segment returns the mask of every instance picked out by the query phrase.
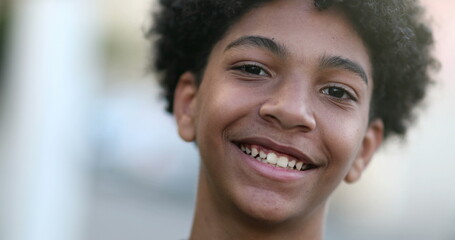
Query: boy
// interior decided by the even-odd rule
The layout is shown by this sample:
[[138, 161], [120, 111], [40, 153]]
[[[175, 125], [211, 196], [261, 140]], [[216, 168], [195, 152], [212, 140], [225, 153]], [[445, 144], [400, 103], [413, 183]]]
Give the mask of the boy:
[[404, 136], [414, 108], [424, 97], [425, 90], [430, 81], [428, 71], [435, 63], [429, 51], [432, 44], [432, 34], [421, 21], [421, 9], [414, 1], [350, 0], [341, 1], [285, 0], [230, 1], [212, 0], [161, 0], [162, 10], [156, 16], [156, 24], [152, 32], [157, 35], [155, 68], [163, 73], [161, 80], [168, 102], [168, 111], [174, 114], [177, 122], [179, 134], [183, 140], [196, 143], [201, 157], [196, 210], [190, 239], [322, 239], [324, 222], [328, 198], [341, 181], [354, 182], [360, 178], [361, 174], [384, 139], [392, 135]]

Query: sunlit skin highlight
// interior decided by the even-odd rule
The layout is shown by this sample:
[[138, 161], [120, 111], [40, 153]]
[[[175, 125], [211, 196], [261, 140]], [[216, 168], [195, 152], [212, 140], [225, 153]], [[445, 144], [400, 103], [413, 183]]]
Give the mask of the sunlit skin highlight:
[[[196, 141], [201, 155], [201, 162], [195, 218], [190, 239], [322, 239], [325, 211], [328, 198], [341, 181], [353, 182], [358, 179], [382, 140], [382, 121], [368, 118], [369, 109], [374, 82], [368, 50], [346, 17], [336, 8], [318, 12], [311, 1], [286, 0], [271, 2], [253, 10], [239, 19], [213, 48], [203, 75], [201, 84], [197, 87], [195, 75], [187, 71], [181, 76], [175, 93], [174, 110], [181, 137], [187, 141]], [[316, 167], [287, 177], [285, 170], [259, 163], [238, 148], [241, 143], [259, 145], [271, 150], [298, 157], [313, 163]]]

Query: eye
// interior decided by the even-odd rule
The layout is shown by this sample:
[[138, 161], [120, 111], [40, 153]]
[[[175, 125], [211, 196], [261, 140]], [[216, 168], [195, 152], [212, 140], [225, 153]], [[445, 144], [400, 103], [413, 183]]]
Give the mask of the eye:
[[232, 68], [235, 70], [238, 70], [249, 75], [265, 76], [269, 76], [269, 74], [260, 66], [252, 64], [246, 64]]
[[342, 100], [352, 100], [356, 101], [357, 99], [347, 90], [341, 87], [333, 86], [329, 87], [327, 87], [321, 90], [322, 93], [326, 95], [328, 95], [334, 98]]

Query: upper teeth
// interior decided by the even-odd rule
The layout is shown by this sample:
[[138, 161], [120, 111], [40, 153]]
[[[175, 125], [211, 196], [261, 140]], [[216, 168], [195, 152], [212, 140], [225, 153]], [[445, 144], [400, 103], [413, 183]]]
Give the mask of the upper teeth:
[[298, 170], [305, 170], [311, 167], [311, 165], [309, 164], [305, 164], [301, 161], [297, 161], [296, 159], [291, 159], [291, 160], [286, 156], [278, 156], [275, 152], [271, 152], [267, 154], [262, 150], [259, 149], [255, 146], [248, 146], [241, 144], [240, 148], [243, 152], [264, 163], [283, 168]]
[[277, 162], [277, 157], [275, 153], [271, 153], [267, 154], [267, 163], [274, 164], [278, 163]]
[[260, 159], [261, 158], [265, 159], [267, 156], [262, 150], [259, 152]]
[[251, 156], [252, 155], [254, 157], [256, 157], [258, 154], [258, 150], [256, 148], [252, 148]]
[[289, 165], [288, 164], [289, 161], [287, 157], [281, 156], [283, 157], [279, 157], [277, 163], [278, 166], [285, 168]]

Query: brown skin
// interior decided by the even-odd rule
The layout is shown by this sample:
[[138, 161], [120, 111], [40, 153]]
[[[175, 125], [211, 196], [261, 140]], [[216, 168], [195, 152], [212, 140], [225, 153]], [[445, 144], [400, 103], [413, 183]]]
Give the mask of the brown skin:
[[[269, 3], [248, 13], [239, 20], [213, 48], [200, 86], [196, 87], [194, 74], [187, 72], [181, 76], [176, 90], [174, 111], [181, 137], [186, 141], [196, 141], [201, 155], [201, 163], [196, 210], [191, 239], [322, 239], [326, 205], [330, 195], [343, 179], [350, 183], [358, 179], [382, 141], [383, 125], [381, 120], [369, 121], [368, 115], [373, 86], [368, 50], [345, 16], [335, 8], [320, 12], [312, 5], [312, 1], [284, 0]], [[297, 149], [316, 165], [315, 169], [298, 173], [300, 177], [289, 179], [276, 179], [253, 169], [246, 162], [247, 156], [239, 150], [235, 143], [256, 143], [271, 142], [287, 148]], [[365, 71], [368, 83], [352, 70], [335, 66], [322, 66], [321, 59], [328, 56], [337, 56], [355, 63]], [[249, 43], [231, 44], [244, 36], [260, 36], [276, 42], [283, 49], [279, 53], [266, 47]], [[344, 89], [341, 95], [333, 94], [334, 90]]]

